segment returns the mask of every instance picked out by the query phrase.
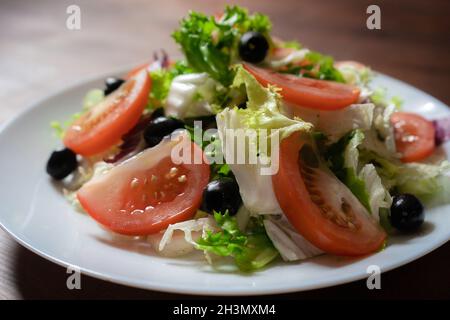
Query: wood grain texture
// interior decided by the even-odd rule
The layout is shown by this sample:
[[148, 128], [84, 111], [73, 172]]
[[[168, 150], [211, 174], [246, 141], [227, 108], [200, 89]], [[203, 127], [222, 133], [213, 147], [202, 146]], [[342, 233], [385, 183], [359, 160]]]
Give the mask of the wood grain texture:
[[[169, 36], [180, 18], [190, 9], [214, 13], [220, 11], [226, 1], [196, 1], [176, 0], [154, 1], [81, 1], [54, 0], [24, 1], [2, 0], [0, 5], [0, 123], [7, 120], [31, 103], [74, 82], [126, 65], [145, 61], [155, 49], [164, 48], [171, 54], [177, 54], [177, 48]], [[366, 7], [374, 1], [291, 0], [287, 1], [235, 1], [235, 2], [270, 15], [274, 25], [274, 32], [286, 39], [297, 39], [312, 48], [332, 55], [339, 59], [354, 59], [365, 63], [380, 71], [401, 79], [424, 90], [446, 103], [450, 104], [450, 0], [423, 1], [417, 0], [376, 1], [382, 9], [382, 30], [370, 31], [365, 27]], [[83, 276], [81, 291], [68, 291], [65, 285], [67, 275], [64, 269], [39, 257], [19, 245], [4, 232], [0, 230], [0, 299], [35, 299], [58, 298], [71, 299], [126, 298], [158, 299], [181, 297], [176, 295], [133, 289]], [[382, 276], [382, 290], [368, 291], [363, 281], [321, 290], [278, 296], [296, 299], [325, 298], [450, 298], [450, 244], [448, 243], [425, 257]], [[65, 28], [66, 7], [75, 2], [81, 6], [82, 31], [70, 31]]]

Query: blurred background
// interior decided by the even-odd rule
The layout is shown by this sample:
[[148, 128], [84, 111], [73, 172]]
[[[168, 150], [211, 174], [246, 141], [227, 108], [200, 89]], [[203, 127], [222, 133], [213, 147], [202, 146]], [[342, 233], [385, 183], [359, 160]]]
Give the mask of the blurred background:
[[[225, 4], [238, 4], [271, 16], [274, 34], [286, 40], [297, 40], [310, 48], [334, 56], [336, 60], [357, 60], [377, 70], [405, 81], [427, 92], [450, 105], [450, 0], [423, 1], [419, 0], [374, 1], [358, 0], [286, 0], [220, 1], [166, 0], [162, 1], [124, 0], [0, 0], [0, 125], [28, 105], [71, 84], [93, 76], [148, 61], [154, 51], [163, 48], [171, 55], [179, 56], [179, 51], [169, 35], [177, 27], [179, 19], [192, 10], [213, 14], [221, 11]], [[68, 291], [65, 286], [66, 270], [46, 261], [21, 247], [0, 230], [0, 299], [27, 298], [175, 298], [178, 296], [128, 288], [84, 277], [82, 291]], [[440, 277], [450, 269], [450, 245], [447, 244], [424, 258], [386, 274], [383, 279], [383, 290], [368, 291], [363, 281], [337, 287], [286, 296], [292, 298], [450, 298], [450, 276]], [[369, 30], [366, 26], [366, 9], [372, 3], [381, 7], [381, 30]], [[67, 7], [74, 4], [81, 8], [81, 30], [70, 30], [66, 27]]]

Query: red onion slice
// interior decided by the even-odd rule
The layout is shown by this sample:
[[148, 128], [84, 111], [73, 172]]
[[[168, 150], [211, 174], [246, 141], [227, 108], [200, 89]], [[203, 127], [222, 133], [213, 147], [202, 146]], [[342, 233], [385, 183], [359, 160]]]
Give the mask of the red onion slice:
[[450, 140], [450, 117], [446, 117], [448, 118], [444, 118], [432, 121], [435, 128], [435, 142], [437, 146], [438, 146], [447, 141]]

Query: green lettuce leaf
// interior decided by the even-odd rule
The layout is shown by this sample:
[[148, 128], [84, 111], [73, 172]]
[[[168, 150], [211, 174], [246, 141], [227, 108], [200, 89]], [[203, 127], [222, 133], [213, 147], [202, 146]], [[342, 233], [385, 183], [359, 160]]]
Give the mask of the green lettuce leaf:
[[379, 88], [374, 89], [371, 95], [370, 94], [370, 99], [374, 104], [386, 107], [387, 106], [393, 104], [397, 110], [397, 111], [401, 109], [403, 102], [403, 100], [398, 96], [396, 96], [388, 97], [388, 93], [386, 88], [382, 87], [377, 87]]
[[233, 74], [230, 69], [230, 65], [236, 58], [238, 54], [237, 49], [239, 40], [244, 33], [248, 31], [255, 31], [260, 32], [267, 36], [271, 28], [271, 24], [268, 17], [257, 13], [250, 16], [247, 10], [236, 6], [226, 8], [222, 16], [218, 19], [213, 16], [207, 16], [201, 13], [195, 12], [191, 12], [188, 17], [182, 20], [179, 29], [175, 31], [172, 35], [175, 40], [181, 47], [185, 55], [190, 66], [197, 72], [206, 72], [213, 78], [226, 86], [230, 84], [233, 78]]
[[176, 62], [172, 67], [155, 70], [150, 72], [149, 75], [152, 81], [152, 85], [147, 106], [148, 109], [155, 109], [164, 105], [166, 99], [168, 95], [172, 81], [176, 76], [183, 74], [188, 74], [193, 72], [193, 70], [187, 66], [186, 62], [182, 60]]
[[197, 248], [223, 257], [228, 256], [233, 257], [237, 266], [241, 271], [248, 272], [257, 270], [263, 267], [272, 261], [278, 256], [278, 252], [274, 247], [267, 235], [264, 227], [260, 221], [253, 221], [253, 224], [249, 227], [245, 233], [240, 231], [235, 217], [230, 217], [227, 212], [223, 215], [214, 211], [214, 217], [221, 230], [217, 232], [208, 231], [204, 237], [197, 240]]
[[361, 154], [362, 161], [373, 164], [380, 176], [384, 185], [391, 189], [396, 193], [409, 193], [414, 195], [427, 205], [432, 206], [449, 203], [450, 201], [450, 178], [448, 174], [450, 171], [450, 163], [447, 161], [442, 161], [439, 165], [420, 163], [402, 163], [400, 160], [392, 158], [391, 159], [383, 157], [371, 151], [363, 151]]
[[266, 88], [260, 85], [258, 81], [239, 64], [236, 68], [236, 75], [232, 84], [232, 88], [238, 89], [244, 85], [248, 100], [245, 109], [234, 109], [241, 121], [244, 127], [258, 130], [263, 129], [275, 129], [279, 130], [280, 138], [284, 139], [294, 132], [300, 130], [307, 132], [311, 132], [313, 127], [310, 123], [305, 122], [298, 118], [292, 119], [281, 113], [281, 98], [275, 87]]
[[384, 208], [389, 209], [391, 202], [391, 197], [378, 174], [374, 165], [361, 163], [360, 158], [360, 153], [359, 149], [365, 138], [364, 133], [359, 130], [353, 130], [342, 138], [336, 143], [330, 146], [326, 153], [326, 156], [330, 164], [331, 169], [336, 175], [352, 192], [373, 216], [378, 220], [380, 216], [380, 209]]
[[151, 91], [149, 97], [149, 101], [146, 107], [150, 109], [155, 109], [161, 106], [164, 102], [169, 92], [170, 86], [175, 75], [171, 72], [163, 69], [161, 69], [150, 72], [150, 77], [152, 81], [152, 86]]
[[104, 91], [100, 89], [93, 89], [89, 91], [88, 92], [83, 99], [83, 103], [82, 110], [85, 111], [89, 110], [94, 106], [100, 102], [105, 98], [104, 93]]
[[359, 152], [357, 148], [362, 142], [364, 139], [364, 134], [359, 130], [354, 130], [347, 134], [334, 144], [328, 149], [326, 157], [331, 165], [331, 169], [334, 173], [352, 192], [365, 207], [367, 210], [371, 211], [369, 200], [369, 196], [363, 179], [358, 176]]
[[[328, 80], [340, 82], [344, 82], [344, 79], [342, 75], [339, 70], [334, 67], [334, 61], [332, 57], [314, 51], [310, 51], [306, 56], [306, 60], [310, 62], [315, 70], [310, 77], [324, 80]], [[305, 73], [306, 76], [309, 76], [309, 73]]]
[[339, 82], [345, 82], [344, 77], [338, 69], [334, 67], [334, 59], [330, 56], [324, 55], [318, 52], [314, 51], [308, 51], [305, 55], [302, 61], [305, 62], [300, 65], [297, 63], [289, 63], [278, 70], [282, 73], [287, 73], [296, 75], [304, 77], [312, 78], [324, 80], [329, 80]]
[[277, 46], [283, 48], [290, 48], [298, 50], [302, 48], [302, 46], [298, 41], [294, 40], [290, 41], [280, 41], [280, 43], [277, 43]]

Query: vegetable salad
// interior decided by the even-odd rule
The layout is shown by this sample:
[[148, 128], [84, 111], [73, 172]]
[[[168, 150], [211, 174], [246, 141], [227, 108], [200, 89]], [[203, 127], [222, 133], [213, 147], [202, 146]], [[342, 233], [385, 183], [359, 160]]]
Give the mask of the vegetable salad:
[[[419, 229], [425, 219], [424, 208], [440, 205], [450, 200], [449, 163], [437, 154], [438, 146], [449, 138], [448, 120], [429, 121], [417, 114], [402, 111], [402, 99], [388, 95], [385, 89], [371, 87], [371, 81], [375, 74], [367, 65], [353, 61], [336, 61], [295, 41], [272, 36], [270, 19], [261, 13], [250, 14], [245, 8], [233, 6], [214, 16], [190, 11], [172, 35], [185, 57], [174, 61], [164, 51], [156, 52], [152, 60], [120, 77], [105, 79], [105, 88], [94, 88], [86, 94], [81, 111], [66, 121], [51, 123], [65, 147], [52, 153], [47, 164], [47, 172], [54, 180], [59, 180], [67, 198], [78, 210], [85, 212], [109, 231], [148, 242], [156, 253], [171, 258], [198, 251], [203, 253], [207, 262], [217, 267], [230, 263], [240, 271], [251, 272], [265, 267], [276, 260], [299, 261], [323, 254], [359, 256], [375, 253], [389, 245], [389, 235], [401, 232], [413, 232]], [[244, 160], [254, 157], [254, 161], [235, 161], [238, 152], [244, 152]], [[193, 161], [175, 161], [173, 154], [183, 149], [179, 156]], [[232, 139], [243, 135], [242, 145], [233, 145]]]

